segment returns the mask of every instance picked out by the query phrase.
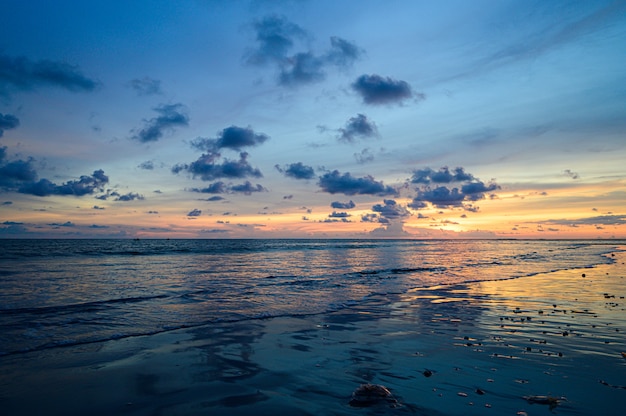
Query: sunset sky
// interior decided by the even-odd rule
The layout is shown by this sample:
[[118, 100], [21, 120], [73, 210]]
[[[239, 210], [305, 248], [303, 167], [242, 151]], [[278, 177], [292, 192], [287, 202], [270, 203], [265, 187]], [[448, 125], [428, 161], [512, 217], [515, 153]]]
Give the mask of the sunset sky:
[[248, 238], [299, 237], [528, 238], [626, 238], [626, 1], [394, 1], [64, 1], [4, 0], [0, 17], [0, 237]]

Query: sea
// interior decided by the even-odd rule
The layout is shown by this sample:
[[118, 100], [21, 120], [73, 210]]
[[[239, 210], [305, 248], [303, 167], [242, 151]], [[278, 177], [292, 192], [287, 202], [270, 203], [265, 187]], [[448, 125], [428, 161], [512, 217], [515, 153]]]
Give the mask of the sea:
[[323, 240], [317, 239], [225, 240], [91, 240], [45, 239], [39, 240], [0, 240], [0, 356], [4, 356], [162, 333], [168, 331], [218, 323], [262, 319], [272, 317], [322, 314], [366, 302], [370, 297], [404, 293], [414, 288], [523, 277], [569, 269], [590, 268], [613, 261], [609, 253], [626, 244], [625, 240]]

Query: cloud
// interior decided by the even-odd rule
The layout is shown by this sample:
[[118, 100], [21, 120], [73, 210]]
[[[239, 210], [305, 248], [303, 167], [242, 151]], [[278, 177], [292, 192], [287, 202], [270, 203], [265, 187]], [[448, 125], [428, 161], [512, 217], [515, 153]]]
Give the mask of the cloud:
[[161, 87], [161, 81], [153, 79], [148, 77], [145, 77], [141, 79], [136, 78], [130, 81], [129, 84], [137, 94], [137, 95], [142, 96], [158, 95], [162, 94]]
[[379, 213], [380, 217], [390, 220], [405, 218], [411, 215], [409, 211], [404, 207], [400, 205], [394, 200], [388, 199], [390, 200], [385, 199], [382, 204], [377, 204], [372, 207], [372, 211]]
[[245, 128], [234, 126], [230, 126], [218, 132], [218, 137], [213, 139], [203, 138], [197, 138], [190, 143], [197, 150], [215, 153], [220, 149], [226, 148], [236, 150], [240, 150], [245, 147], [251, 147], [260, 145], [269, 139], [269, 136], [262, 133], [255, 133], [253, 129], [249, 126]]
[[339, 212], [333, 211], [332, 213], [327, 216], [330, 218], [347, 218], [351, 216], [352, 215], [346, 212]]
[[132, 139], [145, 143], [157, 141], [167, 132], [172, 132], [175, 128], [188, 126], [189, 120], [188, 116], [184, 112], [184, 106], [179, 103], [175, 104], [164, 104], [152, 109], [160, 115], [149, 120], [145, 120], [145, 126], [136, 134], [132, 136]]
[[176, 165], [172, 168], [172, 172], [176, 174], [182, 171], [188, 171], [194, 178], [199, 177], [205, 181], [209, 181], [222, 178], [232, 178], [259, 177], [263, 176], [258, 168], [254, 168], [247, 162], [248, 153], [241, 152], [239, 161], [234, 160], [224, 159], [223, 163], [217, 163], [216, 159], [219, 155], [212, 153], [203, 154], [198, 160], [189, 164], [180, 164]]
[[350, 201], [346, 203], [337, 201], [333, 202], [332, 201], [330, 207], [337, 209], [351, 209], [355, 207], [356, 206], [354, 202], [351, 199]]
[[375, 123], [371, 121], [363, 114], [357, 114], [357, 116], [349, 119], [344, 128], [339, 129], [340, 135], [338, 139], [343, 142], [352, 143], [358, 138], [369, 138], [378, 136], [378, 131]]
[[33, 61], [25, 57], [11, 57], [4, 55], [0, 55], [0, 95], [8, 95], [11, 90], [24, 91], [33, 90], [39, 87], [45, 87], [50, 86], [59, 87], [71, 91], [92, 91], [98, 86], [98, 82], [83, 75], [76, 67], [63, 62], [58, 62], [46, 60]]
[[198, 209], [194, 209], [188, 213], [187, 214], [188, 217], [197, 217], [201, 215], [202, 211]]
[[346, 195], [364, 194], [375, 195], [393, 195], [398, 194], [396, 190], [389, 186], [385, 186], [382, 182], [376, 181], [373, 177], [369, 176], [358, 178], [353, 177], [349, 172], [342, 175], [339, 171], [335, 170], [325, 174], [319, 178], [319, 185], [323, 191], [333, 194], [338, 193], [342, 193]]
[[[451, 171], [448, 167], [443, 167], [436, 171], [430, 168], [415, 170], [410, 182], [419, 185], [416, 189], [417, 194], [413, 200], [408, 206], [414, 209], [420, 209], [427, 208], [430, 204], [438, 208], [450, 208], [459, 207], [469, 211], [476, 212], [479, 208], [467, 202], [474, 202], [485, 198], [485, 193], [492, 192], [501, 188], [494, 182], [486, 184], [475, 177], [471, 174], [464, 171], [463, 167], [458, 167]], [[441, 186], [431, 187], [432, 184], [446, 184], [446, 186]], [[453, 187], [447, 184], [457, 184]]]
[[296, 179], [300, 179], [307, 180], [315, 178], [315, 173], [313, 168], [304, 164], [300, 162], [295, 162], [297, 163], [292, 163], [282, 168], [278, 165], [275, 165], [275, 168], [286, 176]]
[[256, 21], [252, 24], [256, 32], [256, 39], [258, 43], [258, 47], [250, 52], [246, 61], [250, 64], [259, 65], [263, 65], [272, 62], [282, 62], [285, 58], [290, 50], [294, 45], [295, 39], [303, 39], [307, 37], [307, 32], [297, 25], [288, 21], [285, 17], [279, 16], [269, 16]]
[[82, 196], [95, 193], [103, 190], [103, 186], [108, 183], [109, 179], [105, 174], [103, 170], [95, 170], [91, 176], [82, 175], [78, 181], [69, 181], [63, 184], [58, 185], [46, 179], [41, 179], [37, 182], [24, 182], [19, 188], [17, 192], [39, 196], [64, 195]]
[[563, 173], [564, 175], [569, 177], [575, 180], [575, 179], [579, 179], [579, 174], [570, 170], [571, 169], [566, 169]]
[[362, 164], [368, 163], [374, 161], [374, 156], [371, 152], [369, 148], [364, 148], [361, 152], [352, 154], [357, 162], [357, 163]]
[[436, 171], [430, 168], [415, 170], [411, 180], [412, 183], [426, 184], [435, 183], [445, 183], [458, 182], [471, 181], [475, 179], [471, 174], [465, 172], [462, 167], [457, 167], [451, 173], [447, 166], [445, 166]]
[[226, 186], [224, 182], [218, 181], [204, 188], [193, 188], [190, 190], [194, 192], [205, 193], [216, 194], [225, 193], [227, 190]]
[[142, 163], [138, 165], [138, 168], [145, 170], [153, 170], [154, 168], [154, 162], [152, 161], [145, 161], [147, 162], [142, 162]]
[[255, 185], [252, 185], [248, 180], [244, 183], [239, 185], [236, 185], [230, 186], [229, 190], [232, 192], [241, 193], [248, 195], [255, 192], [265, 192], [268, 190], [259, 184]]
[[13, 129], [19, 126], [19, 119], [16, 117], [12, 115], [8, 114], [2, 115], [4, 114], [0, 113], [0, 137], [2, 137], [4, 133], [5, 130], [8, 130]]
[[136, 200], [145, 200], [144, 196], [137, 193], [133, 193], [131, 192], [124, 195], [118, 195], [114, 201], [119, 201], [126, 202]]
[[626, 225], [626, 215], [604, 215], [598, 216], [584, 218], [574, 219], [553, 219], [542, 221], [543, 224], [562, 225], [574, 226], [583, 225]]
[[[389, 77], [384, 78], [376, 74], [370, 75], [363, 74], [352, 85], [353, 90], [360, 94], [366, 104], [378, 105], [385, 104], [400, 103], [406, 99], [412, 98], [414, 94], [410, 86], [407, 82], [400, 80], [395, 80]], [[423, 98], [423, 96], [418, 94], [417, 98]]]
[[253, 27], [256, 32], [257, 47], [247, 53], [246, 63], [253, 65], [272, 65], [279, 71], [278, 84], [284, 86], [295, 86], [317, 82], [325, 79], [327, 67], [348, 68], [362, 55], [362, 50], [352, 43], [344, 39], [334, 36], [330, 38], [330, 48], [320, 55], [308, 50], [301, 50], [295, 53], [290, 52], [298, 42], [307, 40], [310, 36], [304, 29], [281, 16], [270, 16], [253, 23]]

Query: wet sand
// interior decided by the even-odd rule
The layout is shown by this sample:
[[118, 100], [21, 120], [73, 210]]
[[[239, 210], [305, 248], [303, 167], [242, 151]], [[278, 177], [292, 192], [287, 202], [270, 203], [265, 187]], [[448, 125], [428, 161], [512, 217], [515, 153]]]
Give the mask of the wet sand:
[[[616, 252], [613, 264], [515, 279], [416, 289], [406, 294], [371, 298], [366, 302], [333, 313], [300, 317], [283, 317], [207, 325], [148, 336], [0, 357], [0, 407], [2, 415], [201, 415], [211, 414], [244, 415], [359, 415], [384, 414], [451, 415], [551, 415], [621, 415], [626, 405], [626, 308], [626, 253]], [[351, 393], [364, 383], [381, 384], [392, 392], [394, 400], [367, 407], [350, 406]]]

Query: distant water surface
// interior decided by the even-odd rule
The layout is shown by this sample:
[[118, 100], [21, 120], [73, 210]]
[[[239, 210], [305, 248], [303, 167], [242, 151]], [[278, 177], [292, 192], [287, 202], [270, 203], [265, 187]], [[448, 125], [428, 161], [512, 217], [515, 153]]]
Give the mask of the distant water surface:
[[289, 316], [328, 312], [359, 302], [374, 294], [403, 293], [412, 288], [486, 280], [506, 279], [573, 268], [589, 268], [612, 260], [607, 254], [626, 241], [424, 240], [82, 240], [0, 240], [0, 355], [12, 354], [148, 334], [224, 321], [235, 321], [273, 316]]

